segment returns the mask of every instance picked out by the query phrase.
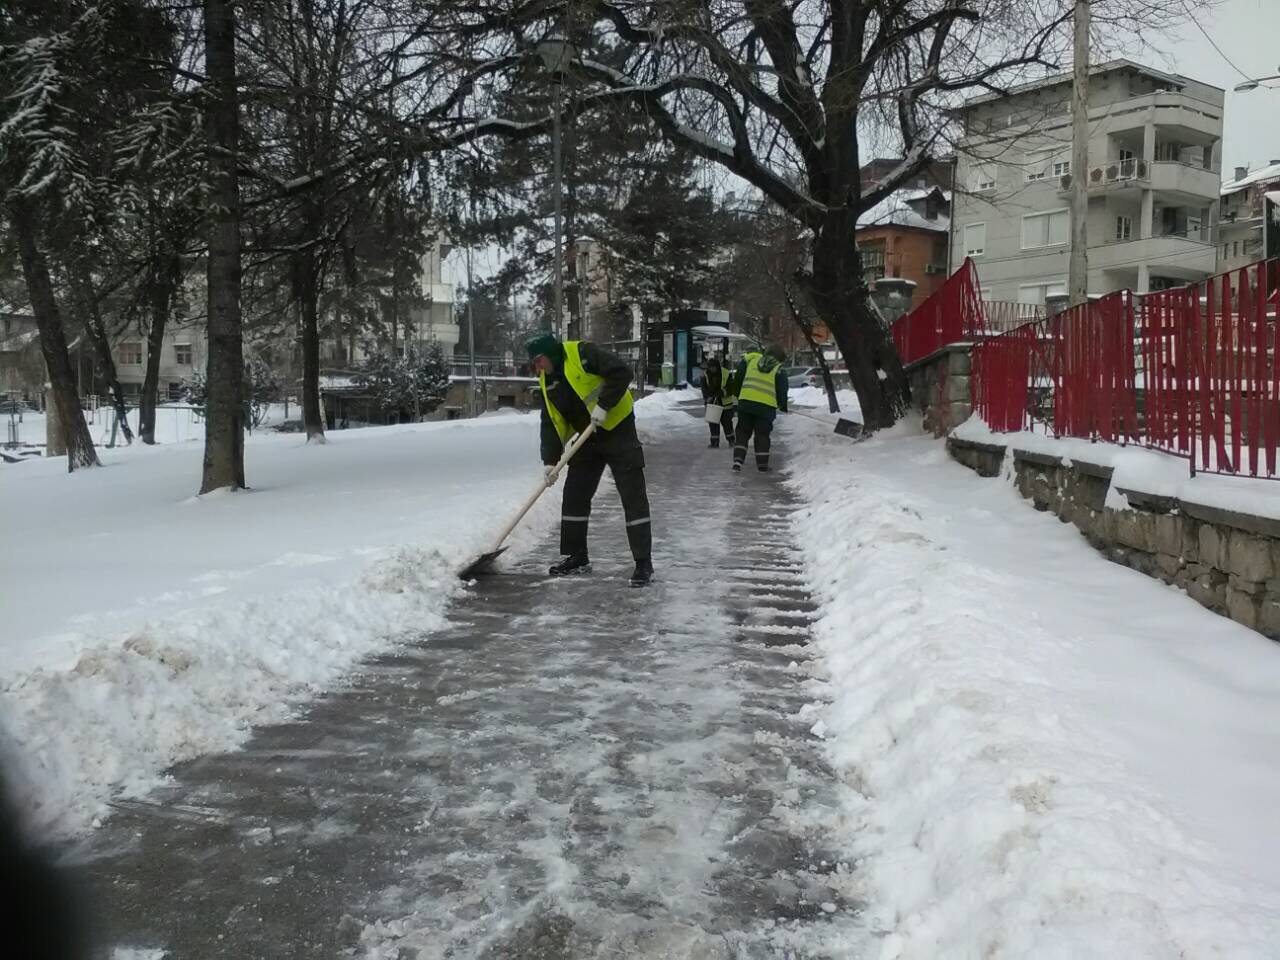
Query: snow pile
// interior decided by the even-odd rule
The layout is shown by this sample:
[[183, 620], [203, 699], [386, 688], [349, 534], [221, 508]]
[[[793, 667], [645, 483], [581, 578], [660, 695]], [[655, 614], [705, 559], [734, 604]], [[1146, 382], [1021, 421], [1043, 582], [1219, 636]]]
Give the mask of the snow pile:
[[701, 417], [704, 411], [701, 390], [691, 387], [685, 387], [680, 389], [669, 389], [661, 388], [635, 401], [635, 411], [638, 432], [642, 443], [658, 442], [672, 427], [687, 426], [694, 417]]
[[[500, 523], [538, 481], [537, 416], [335, 432], [328, 444], [307, 446], [298, 435], [254, 435], [246, 444], [248, 491], [192, 497], [199, 480], [202, 444], [101, 451], [107, 467], [67, 475], [62, 459], [25, 464], [7, 472], [0, 492], [7, 546], [0, 571], [5, 591], [4, 632], [0, 642], [0, 719], [18, 750], [18, 764], [26, 773], [25, 805], [38, 829], [58, 832], [80, 829], [102, 815], [111, 795], [143, 793], [171, 762], [239, 744], [253, 725], [281, 720], [309, 696], [330, 685], [361, 659], [403, 637], [418, 637], [443, 625], [448, 600], [461, 588], [455, 571], [487, 545]], [[555, 520], [559, 497], [548, 495], [516, 539], [517, 547], [530, 543]]]
[[1138, 446], [1129, 446], [1071, 438], [1057, 438], [1034, 432], [996, 433], [975, 413], [952, 433], [956, 438], [973, 442], [1003, 445], [1011, 449], [1061, 457], [1068, 464], [1076, 460], [1113, 468], [1108, 506], [1122, 508], [1128, 505], [1119, 489], [1131, 490], [1221, 509], [1280, 519], [1280, 484], [1273, 480], [1205, 473], [1191, 477], [1188, 459]]
[[817, 714], [834, 763], [858, 793], [845, 837], [866, 887], [867, 917], [883, 958], [990, 957], [1269, 957], [1280, 940], [1280, 765], [1280, 648], [1150, 578], [1107, 563], [1070, 527], [1024, 506], [1009, 486], [985, 480], [949, 460], [942, 444], [901, 430], [854, 445], [813, 426], [804, 451], [794, 455], [791, 482], [808, 503], [797, 519], [812, 587], [825, 612], [815, 628], [831, 699]]
[[[788, 403], [800, 407], [817, 407], [824, 413], [828, 409], [828, 398], [824, 387], [805, 386], [798, 388], [793, 388], [788, 391]], [[856, 393], [851, 389], [842, 389], [835, 391], [840, 415], [861, 422], [861, 409]]]

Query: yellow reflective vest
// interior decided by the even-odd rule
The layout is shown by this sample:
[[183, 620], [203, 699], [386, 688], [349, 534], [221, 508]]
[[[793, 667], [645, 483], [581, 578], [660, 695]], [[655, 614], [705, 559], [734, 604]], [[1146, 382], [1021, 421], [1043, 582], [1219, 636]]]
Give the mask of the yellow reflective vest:
[[[605, 382], [601, 376], [587, 372], [582, 363], [579, 347], [581, 341], [566, 341], [563, 345], [565, 354], [564, 371], [565, 378], [574, 391], [583, 401], [589, 413], [597, 406], [599, 396]], [[563, 415], [553, 404], [548, 393], [545, 374], [540, 374], [539, 379], [545, 407], [562, 443], [566, 443], [575, 432], [573, 428]], [[633, 411], [633, 398], [628, 388], [619, 401], [609, 412], [602, 426], [606, 430], [612, 430]]]
[[777, 398], [776, 377], [778, 370], [776, 366], [767, 372], [762, 372], [758, 366], [763, 354], [756, 352], [744, 354], [743, 359], [746, 363], [745, 377], [739, 386], [737, 395], [739, 400], [750, 401], [777, 408], [778, 404]]

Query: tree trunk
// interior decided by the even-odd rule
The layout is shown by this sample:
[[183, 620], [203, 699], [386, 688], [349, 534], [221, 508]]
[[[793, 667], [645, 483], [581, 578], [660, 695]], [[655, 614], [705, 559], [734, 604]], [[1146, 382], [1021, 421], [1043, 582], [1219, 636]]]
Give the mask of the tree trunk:
[[314, 248], [309, 247], [294, 256], [293, 294], [300, 316], [303, 367], [302, 386], [303, 423], [308, 441], [325, 442], [325, 433], [320, 401], [319, 385], [320, 357], [320, 339], [318, 325], [318, 289]]
[[[127, 421], [128, 410], [98, 301], [91, 279], [82, 265], [72, 264], [68, 270], [75, 302], [84, 315], [86, 329], [93, 345], [96, 358], [109, 391], [119, 427], [128, 445], [133, 442], [133, 436]], [[110, 445], [114, 445], [114, 432]]]
[[53, 393], [56, 415], [67, 454], [68, 471], [99, 464], [90, 434], [81, 411], [80, 398], [60, 316], [53, 290], [46, 258], [38, 247], [35, 215], [27, 200], [16, 198], [9, 202], [11, 220], [17, 239], [29, 299], [36, 318], [41, 348]]
[[812, 325], [806, 320], [795, 300], [794, 291], [787, 286], [783, 292], [793, 319], [809, 346], [821, 371], [829, 406], [829, 413], [839, 413], [839, 404], [836, 396], [835, 387], [827, 361], [813, 335]]
[[241, 275], [240, 202], [238, 186], [238, 108], [236, 95], [235, 28], [232, 0], [204, 0], [205, 58], [208, 81], [205, 88], [204, 121], [208, 150], [209, 178], [207, 288], [209, 341], [207, 371], [206, 435], [201, 492], [245, 487], [244, 463], [243, 360], [240, 293]]
[[180, 261], [176, 254], [158, 257], [149, 281], [151, 323], [147, 338], [146, 366], [140, 401], [139, 432], [143, 443], [155, 444], [156, 409], [158, 400], [159, 368], [162, 356], [163, 341], [168, 322], [172, 299], [181, 270]]
[[864, 426], [869, 431], [890, 427], [907, 412], [909, 397], [908, 381], [887, 330], [870, 304], [854, 239], [854, 217], [846, 210], [832, 210], [825, 225], [816, 235], [813, 246], [813, 272], [809, 282], [811, 296], [816, 312], [831, 332], [848, 368], [853, 387], [859, 399]]

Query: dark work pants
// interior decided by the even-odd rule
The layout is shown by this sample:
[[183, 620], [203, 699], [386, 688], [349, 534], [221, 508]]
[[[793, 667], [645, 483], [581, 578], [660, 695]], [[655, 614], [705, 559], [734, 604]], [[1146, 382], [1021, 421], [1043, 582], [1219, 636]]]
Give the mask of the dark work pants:
[[719, 423], [709, 422], [710, 434], [712, 439], [718, 441], [721, 431], [721, 426], [723, 426], [727, 442], [731, 444], [734, 442], [734, 414], [732, 408], [725, 408], [722, 413], [721, 418]]
[[739, 416], [735, 438], [734, 461], [740, 464], [746, 461], [748, 443], [754, 442], [756, 461], [758, 466], [768, 466], [771, 442], [770, 437], [773, 424], [772, 419], [759, 417], [743, 411]]
[[587, 536], [592, 501], [606, 466], [610, 467], [622, 502], [629, 544], [634, 560], [650, 559], [652, 538], [649, 505], [642, 465], [636, 465], [634, 457], [615, 457], [592, 450], [589, 442], [568, 465], [562, 504], [561, 553], [567, 555], [587, 555]]

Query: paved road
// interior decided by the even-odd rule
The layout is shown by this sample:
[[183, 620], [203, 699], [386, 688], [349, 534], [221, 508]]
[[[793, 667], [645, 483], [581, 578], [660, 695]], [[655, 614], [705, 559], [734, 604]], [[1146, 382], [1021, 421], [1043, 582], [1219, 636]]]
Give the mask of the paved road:
[[592, 576], [556, 581], [543, 576], [555, 543], [511, 572], [483, 582], [455, 607], [452, 627], [367, 664], [348, 688], [321, 698], [294, 722], [259, 730], [243, 750], [180, 764], [169, 787], [121, 809], [93, 838], [86, 856], [107, 943], [166, 950], [170, 959], [221, 958], [673, 958], [845, 956], [807, 945], [849, 921], [855, 905], [840, 899], [821, 825], [838, 804], [837, 787], [799, 711], [806, 702], [805, 643], [814, 608], [802, 585], [787, 516], [794, 505], [775, 474], [731, 474], [727, 449], [707, 450], [703, 427], [693, 421], [647, 452], [655, 524], [657, 582], [632, 590], [620, 511], [608, 478], [597, 497]]

